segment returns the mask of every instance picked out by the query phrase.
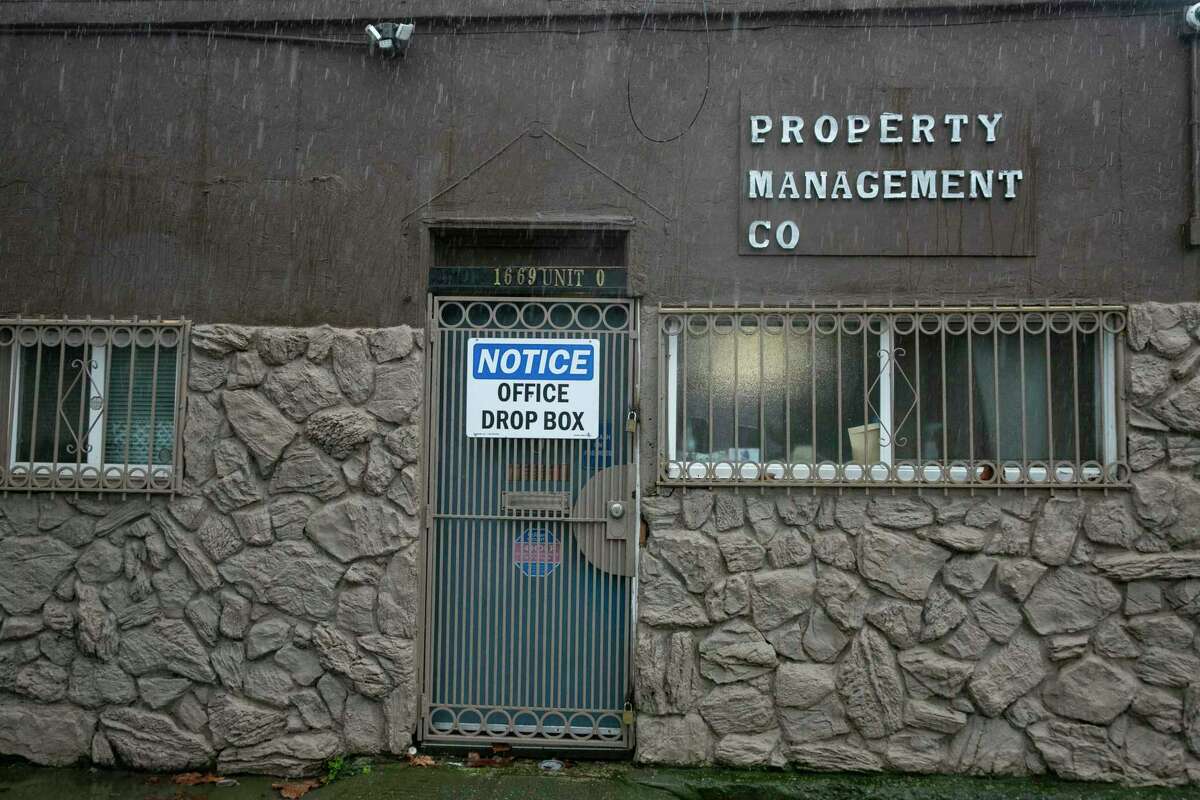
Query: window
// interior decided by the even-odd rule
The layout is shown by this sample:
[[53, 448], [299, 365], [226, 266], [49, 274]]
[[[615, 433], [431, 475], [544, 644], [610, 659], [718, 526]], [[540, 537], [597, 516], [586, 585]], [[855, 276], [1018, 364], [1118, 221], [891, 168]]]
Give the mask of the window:
[[0, 437], [5, 462], [0, 474], [0, 489], [77, 491], [174, 492], [181, 473], [177, 432], [184, 375], [179, 343], [186, 340], [186, 322], [54, 322], [0, 319], [0, 417], [5, 422]]
[[664, 309], [660, 312], [662, 403], [659, 439], [660, 481], [667, 484], [766, 481], [811, 485], [914, 484], [1027, 487], [1031, 485], [1108, 486], [1124, 483], [1127, 477], [1118, 452], [1120, 423], [1116, 387], [1118, 339], [1125, 327], [1125, 309], [1115, 306], [1014, 306], [950, 308]]

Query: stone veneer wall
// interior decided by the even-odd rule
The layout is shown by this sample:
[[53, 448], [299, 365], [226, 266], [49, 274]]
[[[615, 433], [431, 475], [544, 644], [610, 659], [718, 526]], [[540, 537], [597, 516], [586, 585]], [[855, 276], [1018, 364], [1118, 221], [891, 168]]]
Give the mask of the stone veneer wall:
[[181, 496], [156, 499], [12, 493], [0, 497], [0, 751], [56, 766], [80, 760], [158, 770], [216, 767], [225, 772], [303, 773], [316, 771], [335, 753], [402, 753], [415, 731], [420, 479], [418, 474], [422, 372], [422, 334], [406, 327], [378, 330], [258, 329], [215, 324], [193, 329], [184, 448], [186, 486]]
[[[639, 760], [653, 763], [791, 764], [803, 768], [1062, 776], [1141, 783], [1200, 782], [1200, 666], [1195, 625], [1200, 616], [1200, 349], [1200, 306], [1146, 305], [1131, 311], [1127, 384], [1132, 491], [1105, 494], [791, 494], [775, 491], [693, 491], [643, 499], [650, 534], [642, 559], [635, 679]], [[176, 499], [0, 494], [0, 751], [55, 765], [82, 760], [165, 771], [214, 765], [225, 772], [310, 773], [336, 753], [401, 753], [415, 731], [419, 582], [419, 426], [423, 354], [420, 333], [404, 328], [364, 331], [256, 329], [219, 325], [194, 328], [184, 440], [186, 490]]]
[[1068, 778], [1143, 784], [1200, 783], [1200, 658], [1196, 628], [1200, 610], [1200, 305], [1151, 305], [1131, 309], [1127, 352], [1128, 452], [1133, 484], [1131, 491], [1039, 493], [809, 494], [751, 490], [687, 491], [642, 500], [649, 534], [640, 569], [640, 615], [635, 663], [638, 757], [642, 762], [678, 764], [791, 765], [802, 768], [1019, 775], [1049, 773]]

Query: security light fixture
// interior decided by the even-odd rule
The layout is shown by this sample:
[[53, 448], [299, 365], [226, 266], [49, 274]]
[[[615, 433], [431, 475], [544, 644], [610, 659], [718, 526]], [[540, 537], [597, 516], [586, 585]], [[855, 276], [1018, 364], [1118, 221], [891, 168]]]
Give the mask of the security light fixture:
[[1200, 3], [1196, 3], [1188, 7], [1185, 13], [1185, 20], [1188, 26], [1194, 31], [1200, 31]]
[[415, 25], [411, 23], [377, 22], [366, 26], [366, 32], [369, 38], [371, 52], [389, 56], [395, 56], [404, 54], [415, 30]]

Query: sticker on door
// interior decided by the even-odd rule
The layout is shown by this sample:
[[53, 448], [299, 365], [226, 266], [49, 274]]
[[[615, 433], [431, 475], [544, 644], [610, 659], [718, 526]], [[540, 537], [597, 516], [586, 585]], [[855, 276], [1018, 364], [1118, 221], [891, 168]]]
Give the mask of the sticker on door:
[[550, 574], [562, 563], [562, 550], [560, 540], [550, 531], [543, 528], [529, 528], [514, 537], [512, 552], [513, 563], [526, 577], [544, 577]]

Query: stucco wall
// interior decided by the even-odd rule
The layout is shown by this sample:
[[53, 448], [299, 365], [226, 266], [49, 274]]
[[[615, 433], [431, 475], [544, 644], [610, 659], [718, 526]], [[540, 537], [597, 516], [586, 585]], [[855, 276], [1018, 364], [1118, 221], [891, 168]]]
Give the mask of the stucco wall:
[[636, 675], [638, 758], [644, 762], [782, 765], [828, 770], [883, 770], [1018, 775], [1047, 773], [1074, 779], [1166, 784], [1200, 781], [1200, 662], [1195, 633], [1200, 611], [1200, 376], [1200, 305], [1143, 305], [1131, 309], [1128, 339], [1129, 458], [1133, 485], [1129, 492], [865, 494], [851, 490], [821, 495], [775, 491], [693, 491], [643, 499], [649, 537], [642, 557]]
[[[406, 59], [374, 59], [363, 49], [164, 35], [0, 37], [0, 186], [4, 237], [0, 238], [1, 312], [183, 315], [197, 321], [287, 325], [384, 325], [421, 323], [427, 282], [425, 219], [631, 220], [629, 279], [652, 302], [751, 302], [1100, 297], [1125, 301], [1190, 299], [1200, 291], [1198, 252], [1184, 247], [1179, 228], [1189, 215], [1188, 52], [1182, 4], [1170, 13], [1104, 16], [1097, 8], [997, 10], [977, 3], [963, 24], [947, 24], [942, 4], [879, 18], [805, 12], [755, 19], [761, 3], [745, 3], [747, 14], [702, 19], [664, 20], [656, 12], [700, 10], [692, 4], [634, 8], [632, 20], [607, 16], [547, 20], [547, 13], [567, 13], [556, 1], [526, 20], [488, 18], [494, 2], [471, 21], [422, 20]], [[1036, 258], [739, 257], [738, 205], [746, 190], [739, 160], [742, 97], [786, 113], [846, 112], [837, 98], [865, 87], [988, 87], [1012, 95], [976, 112], [1033, 108], [1036, 164], [1023, 186], [1037, 197]], [[880, 223], [878, 201], [850, 201], [828, 235], [845, 237]], [[131, 24], [129, 4], [70, 4], [45, 13], [110, 15]], [[241, 3], [160, 10], [165, 14], [240, 14], [266, 21]], [[320, 29], [285, 27], [287, 34], [361, 38], [363, 23]], [[371, 13], [342, 0], [344, 17]], [[941, 235], [961, 235], [950, 220]]]
[[311, 773], [336, 753], [399, 753], [409, 746], [415, 727], [420, 478], [417, 472], [423, 353], [421, 334], [405, 327], [363, 331], [202, 326], [194, 329], [185, 436], [185, 491], [174, 499], [9, 494], [0, 500], [0, 751], [53, 765], [89, 759], [96, 763], [171, 771], [215, 765], [224, 772]]

